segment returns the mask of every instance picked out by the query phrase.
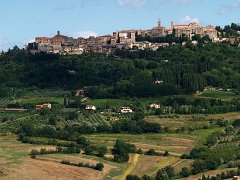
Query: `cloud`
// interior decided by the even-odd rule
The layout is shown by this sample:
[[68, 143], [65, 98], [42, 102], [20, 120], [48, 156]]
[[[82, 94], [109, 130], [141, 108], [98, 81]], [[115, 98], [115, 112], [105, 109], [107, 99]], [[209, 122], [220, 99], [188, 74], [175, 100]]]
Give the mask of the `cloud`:
[[194, 22], [199, 23], [199, 18], [188, 16], [183, 17], [185, 18], [180, 19], [180, 23], [189, 23]]
[[223, 7], [219, 12], [221, 15], [222, 13], [222, 15], [227, 13], [236, 9], [240, 9], [240, 1], [236, 2], [228, 6]]
[[117, 0], [118, 7], [119, 6], [124, 6], [131, 5], [129, 6], [139, 7], [145, 5], [147, 0]]
[[92, 31], [80, 31], [72, 33], [69, 35], [75, 38], [81, 37], [86, 38], [88, 38], [90, 36], [95, 36], [95, 38], [98, 34], [96, 32]]

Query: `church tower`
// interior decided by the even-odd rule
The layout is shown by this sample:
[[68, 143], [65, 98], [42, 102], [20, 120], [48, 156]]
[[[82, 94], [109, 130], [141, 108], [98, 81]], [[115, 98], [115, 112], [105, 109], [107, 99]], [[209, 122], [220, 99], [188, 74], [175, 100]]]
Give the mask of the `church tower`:
[[161, 25], [161, 22], [159, 17], [158, 22], [158, 26], [160, 29]]

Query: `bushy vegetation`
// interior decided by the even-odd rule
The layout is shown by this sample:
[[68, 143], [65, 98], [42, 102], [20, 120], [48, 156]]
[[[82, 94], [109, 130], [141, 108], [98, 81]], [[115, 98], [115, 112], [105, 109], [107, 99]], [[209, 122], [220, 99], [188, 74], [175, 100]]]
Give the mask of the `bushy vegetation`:
[[[148, 97], [186, 93], [192, 93], [203, 90], [205, 86], [221, 87], [225, 89], [229, 88], [239, 90], [239, 65], [237, 57], [239, 57], [239, 50], [235, 47], [228, 44], [214, 44], [210, 43], [203, 46], [187, 47], [173, 46], [162, 48], [155, 52], [148, 50], [134, 52], [130, 52], [125, 50], [117, 50], [116, 55], [124, 59], [120, 61], [116, 61], [112, 56], [104, 57], [103, 55], [89, 54], [78, 56], [66, 56], [41, 54], [33, 55], [16, 47], [1, 55], [0, 59], [1, 79], [1, 90], [0, 96], [5, 97], [11, 95], [9, 88], [30, 87], [36, 86], [40, 88], [61, 87], [65, 87], [69, 89], [87, 86], [87, 96], [94, 98], [108, 98], [129, 96], [138, 97]], [[157, 85], [153, 83], [157, 79], [163, 81], [163, 84]], [[68, 72], [75, 71], [74, 75]], [[20, 76], [18, 72], [22, 72]], [[6, 71], [5, 67], [8, 67]]]
[[117, 139], [116, 143], [115, 143], [113, 151], [114, 157], [114, 161], [121, 163], [126, 162], [130, 161], [129, 160], [129, 153], [136, 153], [137, 149], [135, 145], [130, 144], [118, 139]]
[[32, 150], [30, 153], [31, 156], [41, 155], [52, 154], [60, 153], [67, 154], [72, 154], [77, 153], [78, 155], [81, 151], [80, 148], [74, 146], [74, 144], [71, 144], [73, 145], [66, 148], [58, 147], [57, 146], [56, 150], [48, 150], [45, 148], [41, 148], [40, 151], [36, 150]]
[[87, 164], [89, 163], [77, 163], [71, 162], [67, 160], [65, 160], [61, 161], [62, 164], [71, 165], [71, 166], [84, 167], [91, 168], [97, 170], [102, 171], [104, 167], [104, 164], [100, 163], [97, 163], [95, 166], [91, 165]]
[[240, 159], [240, 150], [239, 146], [235, 145], [228, 145], [224, 146], [215, 148], [208, 149], [210, 148], [195, 148], [191, 151], [189, 156], [187, 155], [183, 155], [182, 158], [190, 158], [195, 159], [194, 163], [193, 164], [192, 174], [195, 174], [206, 171], [207, 170], [213, 170], [217, 169], [220, 165], [229, 163], [229, 166], [236, 166], [237, 163], [237, 161], [235, 165], [233, 162], [234, 162], [239, 159]]

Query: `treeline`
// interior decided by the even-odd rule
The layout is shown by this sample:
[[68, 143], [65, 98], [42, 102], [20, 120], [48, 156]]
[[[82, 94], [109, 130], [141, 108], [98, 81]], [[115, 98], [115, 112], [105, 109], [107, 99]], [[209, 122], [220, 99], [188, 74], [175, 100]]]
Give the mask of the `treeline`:
[[223, 37], [224, 39], [224, 37], [228, 38], [231, 37], [235, 37], [239, 36], [238, 31], [240, 31], [240, 25], [236, 23], [232, 23], [229, 25], [227, 25], [222, 28], [223, 27], [217, 26], [216, 29], [219, 33], [220, 32], [221, 37]]
[[157, 133], [161, 132], [162, 128], [161, 127], [158, 123], [154, 123], [146, 122], [143, 120], [136, 121], [134, 120], [123, 120], [121, 121], [112, 122], [114, 123], [111, 126], [105, 125], [92, 126], [91, 124], [76, 124], [66, 125], [63, 127], [59, 127], [57, 128], [53, 125], [45, 125], [37, 126], [30, 123], [26, 123], [22, 124], [19, 130], [19, 136], [23, 141], [25, 136], [28, 137], [38, 137], [57, 138], [63, 140], [72, 141], [76, 141], [77, 137], [83, 134], [105, 133], [129, 133], [133, 134], [152, 133]]
[[84, 167], [91, 168], [97, 170], [102, 171], [104, 167], [104, 164], [102, 163], [98, 163], [94, 166], [95, 165], [90, 165], [87, 163], [77, 163], [71, 162], [67, 160], [65, 160], [61, 161], [62, 164], [74, 166], [79, 167]]
[[36, 158], [37, 155], [55, 154], [59, 153], [66, 154], [75, 154], [73, 153], [79, 154], [81, 152], [80, 148], [73, 146], [72, 146], [65, 148], [61, 147], [57, 147], [56, 150], [48, 150], [45, 148], [41, 148], [40, 151], [33, 149], [30, 153], [31, 158]]
[[79, 136], [75, 141], [66, 141], [62, 142], [61, 140], [57, 139], [49, 139], [47, 140], [43, 139], [36, 141], [35, 139], [37, 138], [23, 136], [19, 136], [18, 141], [19, 139], [22, 143], [39, 144], [55, 145], [57, 146], [56, 150], [46, 150], [45, 148], [41, 148], [40, 151], [34, 150], [32, 150], [30, 154], [33, 158], [37, 156], [35, 155], [54, 154], [58, 153], [67, 154], [72, 154], [77, 153], [77, 154], [81, 153], [81, 149], [86, 155], [90, 155], [100, 157], [104, 157], [107, 152], [107, 147], [104, 145], [97, 145], [93, 144], [84, 137], [83, 136]]
[[175, 98], [168, 98], [163, 101], [162, 104], [163, 109], [161, 110], [156, 111], [156, 114], [162, 114], [163, 112], [164, 106], [169, 107], [167, 106], [171, 106], [173, 111], [178, 114], [197, 114], [202, 113], [211, 114], [224, 113], [231, 112], [240, 111], [240, 99], [234, 99], [230, 101], [224, 101], [220, 99], [213, 99], [201, 98], [189, 99], [182, 97], [177, 97]]
[[223, 172], [220, 174], [215, 175], [217, 176], [210, 176], [212, 177], [208, 176], [206, 177], [205, 173], [204, 175], [203, 173], [201, 180], [217, 180], [226, 179], [230, 179], [237, 180], [237, 178], [232, 178], [235, 176], [239, 176], [240, 174], [240, 170], [239, 167], [237, 171], [233, 170], [225, 171], [227, 172]]
[[[174, 168], [170, 166], [168, 166], [164, 168], [159, 170], [157, 173], [158, 174], [154, 177], [149, 176], [145, 175], [143, 177], [139, 177], [136, 175], [129, 175], [125, 178], [128, 180], [154, 180], [152, 179], [159, 180], [167, 180], [172, 179], [176, 177], [179, 178], [179, 176], [176, 176], [175, 172], [174, 174]], [[207, 176], [204, 174], [203, 173], [202, 177], [198, 179], [201, 180], [216, 180], [227, 179], [231, 179], [235, 176], [239, 176], [240, 174], [240, 170], [239, 168], [236, 170], [229, 170], [225, 172], [220, 173], [222, 174], [218, 174], [215, 176]], [[188, 169], [189, 168], [184, 167], [180, 173], [181, 177], [187, 177], [191, 175], [191, 174]]]
[[192, 174], [196, 174], [209, 170], [213, 170], [217, 169], [220, 165], [235, 161], [239, 159], [240, 159], [240, 150], [239, 146], [235, 145], [226, 145], [226, 146], [214, 148], [213, 149], [205, 148], [195, 148], [191, 151], [189, 155], [182, 155], [182, 158], [186, 158], [195, 159], [194, 163], [193, 163], [191, 172]]

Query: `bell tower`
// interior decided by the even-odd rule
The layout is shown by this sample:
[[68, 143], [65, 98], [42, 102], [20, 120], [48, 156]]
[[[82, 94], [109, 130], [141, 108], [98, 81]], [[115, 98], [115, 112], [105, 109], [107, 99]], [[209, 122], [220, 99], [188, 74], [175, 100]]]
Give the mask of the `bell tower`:
[[158, 27], [161, 27], [161, 22], [159, 17], [158, 22]]

